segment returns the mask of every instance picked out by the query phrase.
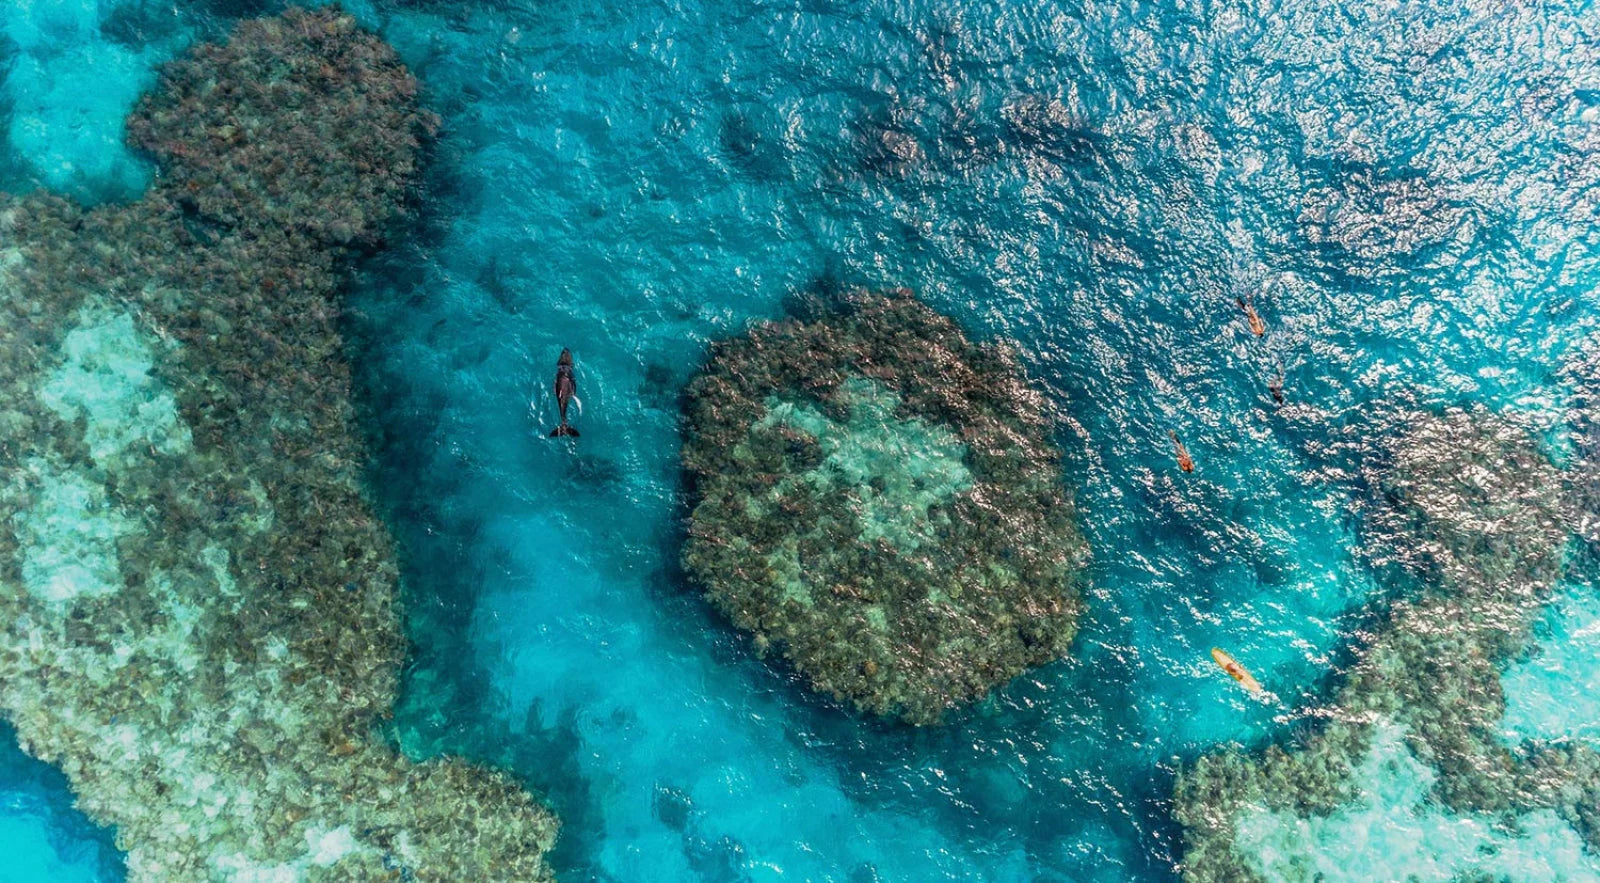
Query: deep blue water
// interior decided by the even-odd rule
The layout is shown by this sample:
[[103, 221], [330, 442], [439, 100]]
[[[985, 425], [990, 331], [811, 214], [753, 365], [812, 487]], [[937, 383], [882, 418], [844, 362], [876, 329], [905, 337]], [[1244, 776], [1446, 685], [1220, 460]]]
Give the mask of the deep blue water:
[[[416, 70], [444, 121], [416, 233], [365, 268], [351, 295], [348, 331], [375, 447], [374, 485], [403, 546], [416, 657], [395, 731], [411, 751], [460, 751], [511, 766], [564, 815], [558, 869], [571, 880], [1157, 880], [1171, 877], [1178, 836], [1165, 803], [1175, 765], [1217, 744], [1287, 738], [1321, 702], [1374, 602], [1399, 588], [1366, 561], [1356, 507], [1367, 468], [1407, 407], [1478, 403], [1520, 412], [1561, 451], [1559, 364], [1600, 327], [1600, 23], [1593, 3], [1082, 3], [1078, 2], [555, 2], [354, 4]], [[1074, 659], [1036, 670], [943, 727], [919, 730], [863, 721], [806, 695], [784, 670], [764, 664], [685, 585], [675, 566], [680, 516], [677, 397], [711, 340], [783, 314], [786, 296], [810, 287], [903, 286], [955, 317], [976, 337], [1013, 339], [1061, 418], [1060, 440], [1096, 556], [1093, 593]], [[90, 201], [135, 193], [149, 171], [117, 147], [121, 114], [158, 60], [268, 2], [173, 10], [135, 1], [39, 0], [0, 13], [6, 81], [0, 187], [48, 186]], [[584, 410], [575, 446], [543, 439], [554, 412], [545, 390], [561, 347], [577, 353]], [[41, 842], [85, 836], [55, 779], [46, 800], [0, 817]], [[1228, 647], [1282, 702], [1253, 703], [1210, 664], [1209, 647]], [[21, 757], [0, 760], [0, 808], [39, 774]], [[115, 59], [119, 91], [71, 85], [103, 58]], [[1190, 477], [1175, 470], [1166, 431], [1180, 432], [1199, 465]], [[1270, 331], [1252, 337], [1234, 297], [1251, 296]], [[1281, 368], [1289, 406], [1274, 409], [1266, 385]], [[1585, 632], [1558, 619], [1549, 641], [1577, 641]], [[1546, 677], [1555, 697], [1575, 677], [1570, 666]]]

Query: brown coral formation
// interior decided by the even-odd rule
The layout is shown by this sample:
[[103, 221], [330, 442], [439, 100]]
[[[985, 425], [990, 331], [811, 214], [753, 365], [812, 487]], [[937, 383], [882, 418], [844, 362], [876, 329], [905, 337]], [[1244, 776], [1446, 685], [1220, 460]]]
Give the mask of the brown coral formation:
[[696, 497], [683, 561], [716, 606], [752, 635], [758, 651], [778, 650], [817, 690], [874, 713], [927, 724], [1033, 666], [1064, 657], [1074, 635], [1087, 556], [1039, 394], [1029, 391], [1014, 356], [1002, 348], [974, 345], [953, 322], [902, 291], [888, 296], [856, 294], [841, 309], [812, 321], [776, 321], [716, 346], [705, 370], [690, 384], [684, 460]]
[[1250, 813], [1279, 813], [1304, 820], [1326, 818], [1355, 801], [1361, 785], [1354, 773], [1382, 732], [1399, 732], [1410, 755], [1429, 772], [1434, 801], [1451, 812], [1516, 816], [1549, 809], [1576, 829], [1592, 850], [1600, 849], [1600, 755], [1584, 744], [1505, 744], [1498, 726], [1506, 707], [1499, 674], [1530, 642], [1531, 628], [1562, 572], [1571, 521], [1561, 475], [1524, 431], [1505, 419], [1483, 412], [1456, 411], [1441, 416], [1419, 415], [1395, 448], [1387, 470], [1377, 483], [1383, 499], [1368, 519], [1387, 556], [1405, 563], [1425, 582], [1421, 596], [1399, 604], [1336, 696], [1321, 731], [1289, 749], [1275, 746], [1254, 757], [1232, 749], [1205, 757], [1178, 777], [1175, 812], [1185, 831], [1184, 876], [1195, 881], [1266, 879], [1259, 861], [1236, 847], [1241, 819]]
[[392, 544], [361, 489], [363, 456], [336, 324], [338, 287], [353, 248], [374, 246], [402, 209], [432, 117], [416, 105], [416, 83], [387, 47], [338, 10], [298, 11], [241, 25], [225, 45], [203, 46], [171, 65], [129, 122], [130, 138], [162, 164], [157, 185], [138, 203], [83, 211], [46, 196], [0, 202], [0, 420], [0, 703], [28, 751], [63, 768], [90, 817], [115, 826], [132, 880], [540, 880], [550, 875], [542, 859], [557, 829], [549, 813], [507, 777], [451, 759], [413, 763], [373, 734], [374, 723], [390, 713], [403, 654]]
[[387, 219], [398, 211], [417, 164], [417, 136], [432, 120], [416, 112], [417, 82], [401, 74], [390, 48], [362, 32], [350, 16], [291, 13], [286, 16], [245, 22], [227, 44], [204, 44], [166, 68], [159, 88], [145, 98], [129, 121], [129, 142], [161, 157], [164, 189], [180, 205], [217, 224], [290, 227], [293, 233], [341, 245], [374, 243]]

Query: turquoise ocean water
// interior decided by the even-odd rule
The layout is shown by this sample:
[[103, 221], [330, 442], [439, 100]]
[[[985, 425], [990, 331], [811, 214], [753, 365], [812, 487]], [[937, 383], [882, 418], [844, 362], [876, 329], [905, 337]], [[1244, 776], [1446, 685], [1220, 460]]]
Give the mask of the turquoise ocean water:
[[[546, 794], [565, 822], [555, 864], [567, 880], [1161, 880], [1173, 878], [1179, 835], [1166, 804], [1176, 764], [1230, 739], [1257, 746], [1306, 728], [1375, 608], [1403, 586], [1367, 559], [1357, 511], [1369, 468], [1404, 408], [1476, 403], [1520, 413], [1563, 456], [1561, 363], [1600, 331], [1600, 10], [1591, 2], [1006, 3], [967, 1], [362, 2], [349, 7], [399, 49], [444, 121], [415, 233], [365, 265], [348, 299], [347, 332], [374, 447], [373, 487], [403, 547], [411, 634], [417, 647], [393, 733], [413, 753], [458, 752], [507, 765]], [[712, 340], [781, 314], [796, 291], [907, 285], [979, 338], [1011, 338], [1060, 417], [1060, 438], [1097, 561], [1076, 658], [1034, 671], [942, 727], [919, 730], [860, 720], [806, 694], [786, 671], [757, 661], [679, 574], [678, 394]], [[24, 0], [0, 9], [0, 189], [47, 187], [91, 203], [136, 194], [152, 172], [120, 146], [122, 118], [161, 60], [277, 3]], [[1548, 612], [1537, 652], [1508, 671], [1507, 738], [1600, 738], [1590, 683], [1600, 682], [1600, 595], [1579, 577]], [[118, 880], [111, 839], [74, 812], [63, 778], [9, 747], [0, 752], [0, 853], [22, 857], [0, 880]], [[583, 438], [571, 445], [543, 438], [555, 416], [546, 388], [563, 345], [578, 355]], [[1254, 703], [1209, 662], [1211, 646], [1228, 647], [1280, 700]], [[1167, 430], [1180, 432], [1199, 465], [1190, 477], [1174, 470]], [[1253, 338], [1234, 297], [1250, 296], [1270, 330]], [[1287, 406], [1275, 409], [1266, 384], [1282, 370]], [[1385, 868], [1375, 840], [1361, 867]]]

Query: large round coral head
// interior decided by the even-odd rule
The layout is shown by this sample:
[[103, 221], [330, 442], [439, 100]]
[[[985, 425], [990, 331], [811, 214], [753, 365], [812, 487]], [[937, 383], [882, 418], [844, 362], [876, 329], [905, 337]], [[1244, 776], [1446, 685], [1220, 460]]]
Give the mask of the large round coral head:
[[1040, 395], [1028, 388], [1016, 358], [1004, 347], [974, 345], [954, 322], [905, 293], [851, 295], [840, 308], [814, 321], [775, 321], [715, 347], [705, 371], [691, 383], [684, 460], [695, 495], [684, 564], [716, 606], [753, 637], [757, 651], [777, 650], [818, 690], [864, 710], [920, 724], [937, 722], [947, 710], [975, 699], [1030, 667], [1064, 657], [1074, 632], [1087, 556]]

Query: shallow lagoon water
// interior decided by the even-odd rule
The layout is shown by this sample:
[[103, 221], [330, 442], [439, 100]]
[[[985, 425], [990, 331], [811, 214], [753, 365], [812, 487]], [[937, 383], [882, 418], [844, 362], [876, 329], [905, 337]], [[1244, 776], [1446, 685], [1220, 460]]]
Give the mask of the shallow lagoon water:
[[[369, 264], [350, 297], [349, 333], [374, 443], [374, 486], [402, 544], [416, 652], [394, 732], [415, 753], [452, 750], [507, 764], [545, 793], [566, 821], [556, 863], [566, 879], [1047, 880], [1170, 879], [1179, 836], [1165, 809], [1174, 763], [1232, 739], [1255, 745], [1305, 728], [1378, 602], [1407, 588], [1365, 550], [1358, 510], [1364, 475], [1403, 406], [1478, 403], [1519, 412], [1561, 452], [1559, 364], [1600, 328], [1600, 18], [1591, 4], [1221, 4], [701, 3], [354, 4], [417, 71], [445, 122], [417, 232]], [[780, 314], [798, 290], [907, 285], [981, 339], [1010, 337], [1061, 416], [1060, 436], [1096, 557], [1095, 586], [1074, 659], [1035, 671], [937, 730], [862, 721], [805, 694], [785, 670], [764, 664], [684, 585], [675, 565], [679, 518], [677, 396], [711, 340]], [[46, 185], [92, 201], [136, 192], [138, 160], [119, 152], [116, 100], [131, 102], [161, 56], [269, 3], [216, 4], [154, 19], [125, 44], [104, 23], [147, 4], [28, 3], [5, 13], [6, 189]], [[1519, 696], [1561, 695], [1564, 673], [1592, 669], [1592, 586], [1579, 580], [1554, 608], [1539, 651], [1505, 676]], [[18, 846], [96, 838], [47, 776], [49, 800], [17, 803]], [[554, 411], [544, 391], [562, 345], [578, 354], [583, 436], [575, 445], [545, 439]], [[1508, 733], [1589, 738], [1580, 706], [1530, 702], [1507, 711]], [[74, 65], [102, 42], [129, 57], [113, 90], [70, 90]], [[1209, 647], [1228, 647], [1280, 700], [1256, 704], [1210, 664]], [[26, 793], [39, 771], [7, 754], [6, 793]], [[1269, 326], [1265, 339], [1250, 335], [1232, 298], [1249, 295]], [[1165, 434], [1179, 431], [1199, 466], [1179, 476]], [[24, 56], [55, 64], [52, 91], [35, 87]], [[1282, 368], [1289, 405], [1274, 409], [1266, 384]], [[77, 880], [109, 876], [91, 860]]]

